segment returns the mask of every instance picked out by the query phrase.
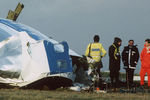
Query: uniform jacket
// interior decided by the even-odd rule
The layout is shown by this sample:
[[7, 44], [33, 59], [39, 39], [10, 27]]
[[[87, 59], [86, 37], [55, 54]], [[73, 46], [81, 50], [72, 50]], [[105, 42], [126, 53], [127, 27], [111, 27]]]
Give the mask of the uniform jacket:
[[150, 69], [150, 46], [146, 47], [145, 45], [140, 55], [141, 62], [141, 66], [142, 68], [146, 68]]
[[101, 43], [92, 43], [88, 45], [85, 53], [85, 56], [91, 56], [93, 60], [94, 58], [95, 62], [99, 62], [101, 59], [102, 56], [103, 58], [106, 54], [106, 51], [103, 47]]
[[119, 46], [117, 46], [117, 43], [112, 44], [109, 48], [109, 69], [112, 70], [118, 70], [119, 72], [120, 68], [120, 57], [121, 59], [120, 53]]
[[131, 46], [125, 46], [123, 51], [122, 54], [122, 60], [125, 67], [126, 68], [135, 69], [138, 61], [139, 59], [139, 52], [137, 47], [135, 46], [129, 47]]

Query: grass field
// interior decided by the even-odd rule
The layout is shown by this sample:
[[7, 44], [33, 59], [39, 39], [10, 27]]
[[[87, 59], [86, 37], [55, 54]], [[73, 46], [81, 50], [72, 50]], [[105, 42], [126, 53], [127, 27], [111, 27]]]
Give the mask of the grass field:
[[127, 93], [96, 93], [80, 92], [75, 92], [68, 90], [58, 90], [52, 91], [36, 90], [29, 90], [13, 89], [0, 89], [0, 100], [150, 100], [150, 94], [146, 93], [146, 94], [141, 93], [135, 94], [129, 93], [131, 94]]

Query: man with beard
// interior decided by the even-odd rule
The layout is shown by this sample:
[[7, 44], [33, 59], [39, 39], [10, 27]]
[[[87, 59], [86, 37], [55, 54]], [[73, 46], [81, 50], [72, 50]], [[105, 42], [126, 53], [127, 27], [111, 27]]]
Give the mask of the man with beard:
[[121, 59], [120, 52], [120, 48], [119, 47], [121, 46], [122, 40], [120, 38], [116, 37], [114, 38], [114, 42], [109, 48], [109, 66], [110, 74], [111, 84], [114, 89], [115, 92], [116, 90], [116, 89], [119, 85], [119, 77], [120, 63], [120, 57]]

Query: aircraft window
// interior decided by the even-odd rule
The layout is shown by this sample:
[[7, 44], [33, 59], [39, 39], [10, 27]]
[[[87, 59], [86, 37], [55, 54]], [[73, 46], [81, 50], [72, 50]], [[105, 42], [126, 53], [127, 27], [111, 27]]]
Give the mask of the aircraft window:
[[64, 46], [61, 44], [55, 44], [54, 47], [55, 52], [62, 53], [64, 52]]
[[67, 68], [67, 62], [64, 60], [58, 60], [57, 62], [57, 66], [60, 68], [64, 69]]

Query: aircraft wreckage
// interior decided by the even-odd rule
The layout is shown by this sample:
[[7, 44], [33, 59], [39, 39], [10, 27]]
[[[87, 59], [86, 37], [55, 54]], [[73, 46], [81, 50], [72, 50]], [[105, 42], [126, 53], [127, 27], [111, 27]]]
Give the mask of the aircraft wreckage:
[[48, 86], [50, 88], [56, 88], [62, 86], [70, 86], [75, 79], [75, 76], [73, 70], [73, 65], [77, 66], [74, 68], [79, 69], [76, 67], [81, 65], [80, 64], [78, 60], [81, 56], [69, 48], [67, 42], [64, 41], [60, 43], [48, 37], [36, 30], [28, 26], [6, 19], [0, 19], [0, 83], [3, 84], [10, 86], [21, 87], [36, 88], [40, 88], [44, 84]]

